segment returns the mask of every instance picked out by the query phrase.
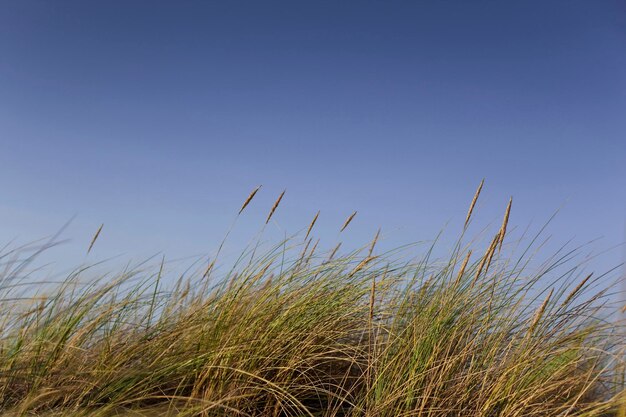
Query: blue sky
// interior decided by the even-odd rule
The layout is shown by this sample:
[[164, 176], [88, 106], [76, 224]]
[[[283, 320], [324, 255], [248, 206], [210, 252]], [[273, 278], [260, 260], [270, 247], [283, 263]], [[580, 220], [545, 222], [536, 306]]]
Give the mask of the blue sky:
[[[238, 223], [229, 243], [234, 252], [259, 230], [274, 199], [286, 187], [286, 196], [267, 232], [269, 238], [304, 228], [316, 211], [321, 210], [318, 233], [331, 245], [340, 238], [353, 245], [366, 242], [380, 225], [390, 246], [433, 238], [445, 224], [453, 232], [459, 229], [477, 183], [487, 178], [474, 231], [500, 218], [510, 194], [514, 199], [512, 225], [537, 229], [556, 209], [562, 209], [548, 231], [557, 245], [570, 239], [579, 244], [600, 237], [590, 248], [598, 252], [625, 241], [626, 193], [626, 3], [617, 1], [565, 1], [509, 2], [483, 1], [363, 2], [162, 2], [4, 1], [0, 8], [0, 242], [26, 242], [52, 233], [76, 213], [77, 217], [64, 234], [73, 241], [58, 250], [54, 258], [60, 266], [83, 261], [86, 245], [101, 221], [106, 225], [93, 257], [143, 257], [162, 251], [174, 257], [214, 251], [248, 192], [260, 183], [263, 190]], [[624, 251], [617, 248], [595, 261], [597, 269], [607, 269], [621, 262]], [[342, 222], [354, 209], [359, 211], [349, 232], [337, 233]]]

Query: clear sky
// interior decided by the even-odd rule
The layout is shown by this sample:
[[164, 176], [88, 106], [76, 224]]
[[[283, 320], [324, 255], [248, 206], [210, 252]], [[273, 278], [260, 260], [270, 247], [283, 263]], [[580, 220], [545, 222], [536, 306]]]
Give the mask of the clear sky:
[[[240, 247], [259, 230], [273, 201], [285, 187], [288, 192], [267, 231], [278, 235], [305, 227], [317, 210], [321, 210], [318, 234], [327, 238], [329, 247], [339, 238], [353, 244], [366, 242], [380, 225], [390, 245], [433, 238], [444, 225], [458, 231], [477, 183], [487, 178], [475, 231], [492, 221], [498, 223], [510, 194], [514, 199], [512, 225], [538, 228], [557, 208], [562, 210], [547, 232], [558, 244], [573, 238], [577, 244], [600, 238], [590, 249], [600, 252], [624, 241], [626, 213], [626, 4], [622, 1], [358, 1], [261, 2], [45, 1], [0, 1], [0, 242], [24, 242], [53, 233], [76, 213], [77, 217], [64, 235], [74, 241], [58, 251], [57, 262], [82, 261], [88, 242], [101, 221], [106, 224], [93, 259], [119, 254], [124, 258], [146, 256], [161, 251], [176, 257], [214, 251], [248, 192], [261, 183], [264, 187], [232, 233], [232, 248]], [[624, 252], [618, 248], [598, 260], [599, 270], [621, 263]], [[338, 237], [340, 224], [354, 209], [359, 212], [350, 229]]]

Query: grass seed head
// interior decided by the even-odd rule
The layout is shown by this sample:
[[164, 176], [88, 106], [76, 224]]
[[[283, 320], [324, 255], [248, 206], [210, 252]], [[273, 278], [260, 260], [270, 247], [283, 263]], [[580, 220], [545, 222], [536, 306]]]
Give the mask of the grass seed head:
[[455, 283], [455, 287], [460, 282], [465, 272], [468, 263], [472, 253], [472, 250], [469, 250], [461, 265]]
[[287, 190], [283, 190], [283, 192], [282, 192], [274, 203], [270, 211], [266, 220], [265, 224], [268, 224], [275, 211], [279, 205], [286, 191]]
[[331, 261], [334, 257], [341, 246], [342, 244], [340, 241], [331, 252], [329, 256], [328, 261]]
[[378, 240], [380, 235], [381, 229], [379, 228], [376, 233], [371, 243], [369, 250], [368, 257], [371, 257], [374, 250], [376, 244]]
[[485, 180], [483, 179], [482, 179], [479, 185], [471, 202], [466, 218], [464, 226], [464, 228], [467, 228], [474, 208], [480, 194]]
[[343, 232], [351, 222], [356, 215], [358, 211], [354, 211], [346, 220], [340, 230], [340, 232]]
[[573, 289], [562, 304], [562, 307], [568, 304], [584, 286], [593, 275], [593, 273], [590, 273]]
[[259, 191], [262, 186], [263, 185], [259, 185], [251, 192], [244, 202], [240, 209], [238, 213], [238, 215], [242, 213], [243, 211], [248, 205], [252, 200], [258, 191]]
[[498, 251], [500, 251], [503, 243], [506, 232], [510, 214], [512, 203], [512, 197], [511, 197], [506, 208], [505, 213], [503, 220], [503, 222], [500, 229], [500, 238], [498, 246]]
[[304, 240], [306, 240], [307, 239], [315, 224], [319, 216], [320, 212], [319, 210], [318, 210], [308, 227]]
[[554, 289], [553, 287], [544, 301], [535, 314], [532, 322], [528, 330], [528, 335], [531, 335], [534, 331], [536, 327], [541, 319], [550, 300], [552, 296]]
[[102, 230], [104, 224], [102, 223], [97, 230], [92, 239], [88, 248], [87, 253], [91, 253], [90, 252], [92, 249]]

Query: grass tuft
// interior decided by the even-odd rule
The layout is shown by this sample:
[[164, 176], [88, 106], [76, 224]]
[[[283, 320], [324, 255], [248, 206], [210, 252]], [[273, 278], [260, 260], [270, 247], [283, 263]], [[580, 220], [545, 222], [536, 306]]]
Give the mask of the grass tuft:
[[[206, 268], [188, 272], [172, 281], [165, 258], [152, 268], [144, 264], [90, 280], [91, 268], [80, 267], [61, 282], [50, 286], [28, 274], [19, 260], [11, 261], [14, 252], [0, 254], [5, 265], [0, 280], [0, 408], [6, 415], [79, 416], [379, 416], [469, 417], [562, 416], [625, 416], [624, 361], [626, 346], [623, 323], [610, 317], [610, 290], [590, 275], [580, 281], [580, 266], [574, 265], [560, 277], [549, 274], [564, 261], [558, 255], [538, 273], [523, 267], [528, 260], [500, 250], [506, 231], [511, 205], [510, 201], [501, 227], [481, 257], [471, 260], [472, 253], [482, 253], [459, 240], [447, 260], [430, 261], [430, 249], [424, 258], [409, 262], [395, 251], [373, 255], [380, 231], [368, 245], [345, 255], [318, 250], [309, 237], [319, 211], [307, 229], [305, 239], [291, 238], [265, 251], [246, 250], [230, 270], [209, 280]], [[482, 186], [481, 182], [467, 216], [468, 222]], [[254, 196], [256, 188], [241, 207], [240, 214]], [[280, 202], [283, 192], [270, 210], [269, 219]], [[356, 212], [346, 220], [344, 230]]]

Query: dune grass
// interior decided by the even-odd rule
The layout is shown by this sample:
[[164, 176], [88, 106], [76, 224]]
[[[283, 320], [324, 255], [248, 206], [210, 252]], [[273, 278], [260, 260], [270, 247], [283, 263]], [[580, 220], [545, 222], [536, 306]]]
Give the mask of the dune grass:
[[[572, 253], [557, 253], [537, 272], [529, 272], [527, 252], [517, 259], [503, 248], [510, 204], [501, 227], [481, 254], [461, 237], [446, 260], [430, 260], [430, 254], [411, 262], [393, 252], [376, 255], [376, 239], [359, 250], [343, 254], [320, 251], [309, 237], [314, 220], [303, 237], [293, 237], [268, 250], [246, 250], [232, 269], [219, 274], [215, 263], [184, 275], [170, 285], [164, 281], [164, 263], [152, 268], [143, 265], [88, 281], [89, 267], [78, 269], [59, 284], [46, 286], [47, 294], [36, 290], [41, 283], [32, 274], [25, 277], [22, 263], [10, 260], [10, 251], [1, 256], [7, 266], [0, 277], [0, 409], [7, 415], [78, 416], [401, 416], [625, 416], [624, 355], [626, 344], [622, 323], [609, 317], [609, 289], [595, 276], [581, 276], [576, 265], [555, 276], [552, 269], [571, 258]], [[258, 190], [242, 206], [242, 212]]]

